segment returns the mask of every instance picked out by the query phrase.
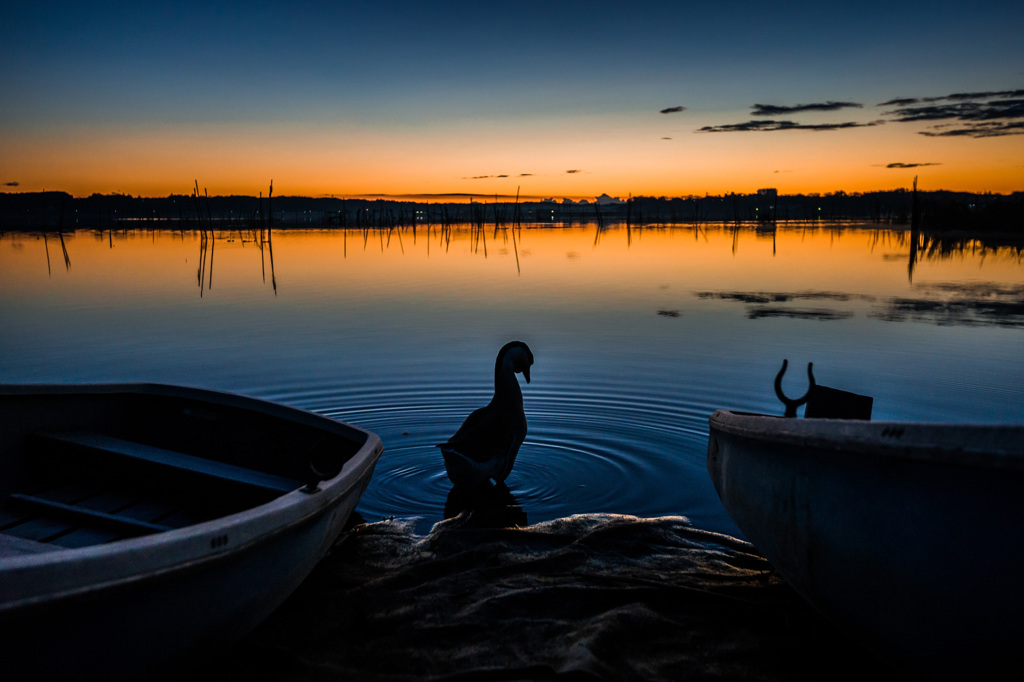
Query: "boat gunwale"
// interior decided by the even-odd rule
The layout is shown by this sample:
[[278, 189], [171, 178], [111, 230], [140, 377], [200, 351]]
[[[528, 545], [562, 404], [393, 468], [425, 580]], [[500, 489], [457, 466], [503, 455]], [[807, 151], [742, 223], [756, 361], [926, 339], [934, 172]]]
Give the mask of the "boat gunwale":
[[[298, 488], [260, 505], [225, 516], [168, 531], [79, 548], [62, 548], [37, 554], [0, 557], [0, 614], [24, 607], [139, 582], [231, 556], [273, 539], [343, 503], [347, 493], [365, 481], [383, 450], [379, 437], [371, 432], [306, 410], [239, 395], [186, 387], [150, 384], [37, 385], [0, 385], [0, 395], [35, 395], [51, 393], [142, 393], [199, 400], [210, 403], [253, 409], [298, 423], [329, 430], [348, 437], [362, 436], [364, 442], [333, 478], [321, 481], [317, 490], [311, 493]], [[96, 582], [97, 575], [109, 576], [111, 567], [117, 567], [116, 575]], [[46, 589], [25, 589], [33, 584], [46, 584]]]
[[861, 455], [965, 466], [974, 468], [995, 469], [1024, 473], [1024, 424], [951, 423], [947, 422], [913, 422], [791, 418], [757, 413], [717, 409], [709, 419], [710, 431], [758, 441], [825, 452], [840, 452]]
[[56, 384], [0, 384], [0, 397], [95, 394], [100, 395], [134, 394], [195, 400], [220, 406], [260, 412], [296, 423], [331, 430], [340, 435], [359, 440], [368, 435], [377, 436], [357, 426], [305, 409], [250, 396], [208, 388], [149, 382], [135, 382], [119, 383]]

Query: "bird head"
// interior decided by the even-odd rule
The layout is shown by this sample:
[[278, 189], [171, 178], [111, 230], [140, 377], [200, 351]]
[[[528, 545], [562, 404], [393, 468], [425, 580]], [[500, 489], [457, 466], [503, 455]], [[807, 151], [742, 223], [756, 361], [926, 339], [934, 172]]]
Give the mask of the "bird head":
[[506, 366], [511, 368], [513, 372], [522, 373], [527, 383], [530, 383], [530, 368], [534, 362], [534, 358], [531, 350], [526, 344], [520, 341], [513, 341], [504, 345], [499, 352], [496, 363], [498, 367]]

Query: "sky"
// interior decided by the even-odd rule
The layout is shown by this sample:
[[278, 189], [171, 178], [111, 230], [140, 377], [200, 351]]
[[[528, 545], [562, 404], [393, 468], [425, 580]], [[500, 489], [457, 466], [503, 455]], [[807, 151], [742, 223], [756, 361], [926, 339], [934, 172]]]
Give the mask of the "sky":
[[4, 2], [0, 34], [0, 192], [63, 190], [76, 196], [117, 192], [146, 196], [190, 193], [196, 181], [212, 195], [265, 193], [273, 179], [275, 195], [435, 197], [502, 196], [573, 198], [723, 194], [775, 187], [783, 194], [909, 188], [917, 175], [921, 188], [1005, 193], [1024, 189], [1024, 4], [1019, 1], [955, 2], [606, 2], [406, 2]]

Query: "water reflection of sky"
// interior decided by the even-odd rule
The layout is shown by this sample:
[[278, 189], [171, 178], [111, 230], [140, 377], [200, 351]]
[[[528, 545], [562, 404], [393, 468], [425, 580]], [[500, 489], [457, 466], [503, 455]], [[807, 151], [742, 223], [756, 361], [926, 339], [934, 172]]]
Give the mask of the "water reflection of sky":
[[[917, 286], [909, 295], [881, 297], [847, 293], [816, 291], [790, 292], [695, 292], [698, 297], [732, 301], [744, 304], [748, 318], [785, 317], [819, 320], [836, 320], [854, 317], [857, 308], [872, 318], [889, 321], [919, 321], [947, 325], [1024, 327], [1024, 284], [1012, 285], [990, 282], [941, 282]], [[868, 310], [864, 311], [861, 302], [869, 302]]]
[[[524, 397], [531, 430], [509, 483], [531, 522], [575, 512], [611, 511], [643, 515], [686, 514], [703, 526], [734, 533], [703, 470], [708, 415], [718, 406], [780, 413], [770, 384], [784, 357], [799, 367], [813, 360], [818, 382], [875, 397], [875, 419], [1021, 421], [1024, 415], [1024, 269], [1016, 252], [970, 248], [918, 260], [910, 277], [905, 232], [781, 228], [773, 234], [713, 227], [639, 230], [580, 228], [471, 232], [420, 228], [415, 231], [275, 232], [272, 255], [244, 233], [220, 233], [203, 248], [196, 233], [65, 234], [68, 261], [55, 236], [7, 234], [0, 239], [0, 380], [10, 382], [163, 381], [239, 391], [313, 409], [378, 431], [387, 451], [361, 509], [370, 516], [420, 514], [433, 521], [441, 517], [449, 488], [435, 444], [450, 435], [469, 411], [488, 400], [494, 354], [505, 341], [518, 337], [531, 345], [538, 360]], [[802, 372], [785, 379], [798, 394]]]

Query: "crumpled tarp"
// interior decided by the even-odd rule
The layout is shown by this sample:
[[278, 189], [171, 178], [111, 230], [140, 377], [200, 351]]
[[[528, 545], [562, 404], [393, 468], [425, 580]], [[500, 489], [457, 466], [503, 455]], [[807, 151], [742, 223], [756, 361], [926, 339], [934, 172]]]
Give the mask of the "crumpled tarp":
[[885, 670], [868, 652], [817, 614], [786, 585], [751, 545], [734, 538], [694, 528], [684, 517], [644, 518], [601, 514], [579, 515], [522, 528], [478, 528], [466, 514], [437, 524], [428, 535], [416, 535], [414, 519], [393, 519], [354, 526], [290, 599], [257, 630], [221, 657], [221, 663], [247, 679], [303, 680], [548, 679], [652, 680], [715, 679], [747, 680], [862, 679]]

